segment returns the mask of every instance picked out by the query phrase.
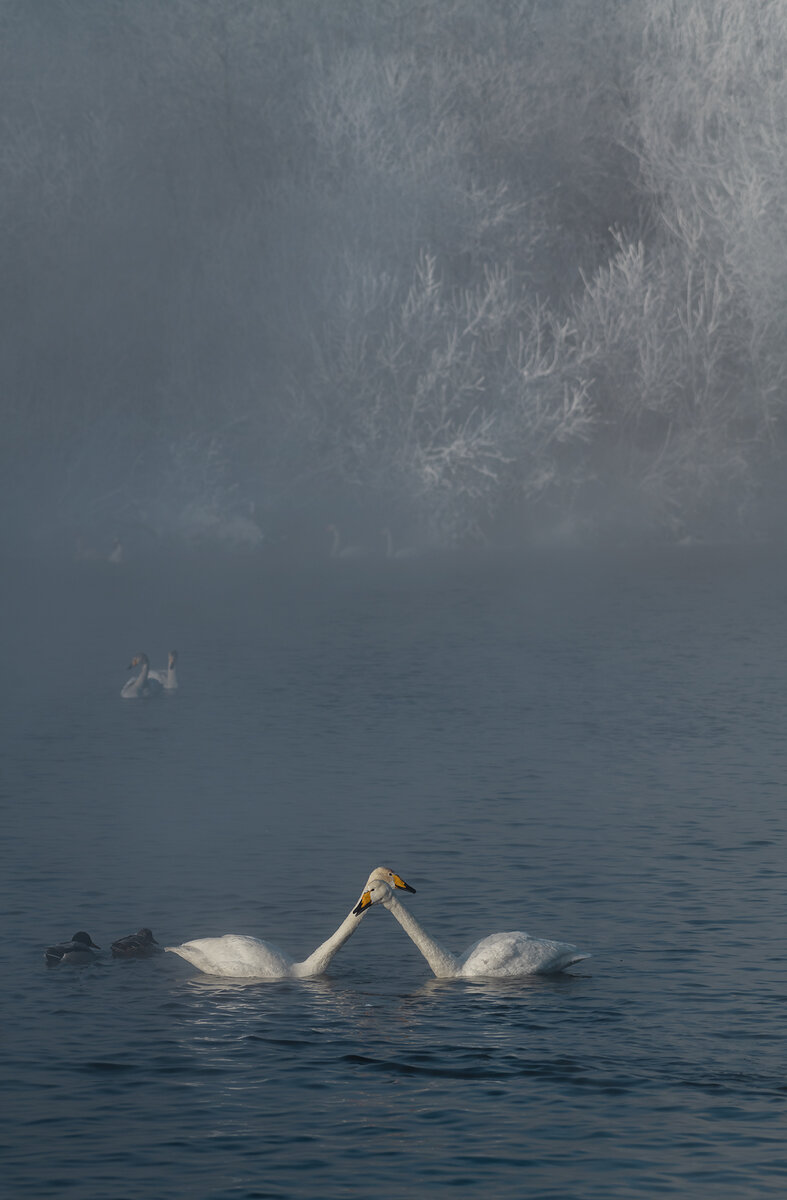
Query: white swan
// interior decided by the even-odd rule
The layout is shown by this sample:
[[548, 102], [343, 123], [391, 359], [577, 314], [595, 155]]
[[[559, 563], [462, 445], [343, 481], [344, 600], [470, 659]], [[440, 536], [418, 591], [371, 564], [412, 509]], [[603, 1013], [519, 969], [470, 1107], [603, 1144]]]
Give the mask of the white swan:
[[402, 560], [414, 558], [418, 556], [418, 550], [413, 546], [404, 546], [394, 549], [393, 537], [390, 529], [386, 527], [381, 531], [382, 535], [386, 540], [386, 559]]
[[129, 665], [129, 669], [140, 667], [139, 674], [129, 679], [123, 687], [120, 694], [122, 698], [135, 698], [153, 695], [161, 691], [161, 684], [159, 680], [149, 669], [149, 660], [147, 654], [141, 653], [135, 656]]
[[[335, 955], [357, 928], [366, 912], [360, 901], [334, 933], [304, 960], [297, 962], [275, 945], [250, 936], [230, 934], [219, 937], [192, 940], [179, 946], [166, 946], [166, 950], [180, 956], [206, 974], [231, 977], [252, 977], [274, 979], [295, 978], [300, 979], [318, 975], [324, 972]], [[383, 881], [388, 889], [396, 888], [414, 892], [391, 868], [379, 867], [372, 872], [364, 888], [364, 894], [378, 882]]]
[[356, 545], [342, 545], [341, 536], [337, 527], [333, 524], [328, 524], [327, 531], [332, 535], [332, 542], [330, 552], [330, 557], [334, 559], [355, 559], [366, 555], [363, 547]]
[[178, 655], [177, 651], [170, 651], [168, 655], [168, 660], [167, 667], [162, 670], [149, 670], [148, 674], [148, 678], [161, 684], [165, 691], [172, 691], [178, 689], [178, 684], [176, 667], [177, 663]]
[[559, 972], [590, 956], [571, 944], [535, 938], [521, 931], [493, 933], [477, 942], [459, 956], [445, 950], [427, 934], [410, 913], [397, 899], [385, 880], [378, 878], [363, 895], [354, 913], [360, 915], [374, 904], [381, 903], [396, 919], [423, 955], [437, 978], [512, 977]]

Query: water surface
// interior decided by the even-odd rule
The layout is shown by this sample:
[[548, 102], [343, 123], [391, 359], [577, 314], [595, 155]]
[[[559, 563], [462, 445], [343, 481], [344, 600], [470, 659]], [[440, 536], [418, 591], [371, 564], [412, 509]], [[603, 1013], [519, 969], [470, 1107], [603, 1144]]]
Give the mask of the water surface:
[[[295, 570], [264, 562], [190, 561], [43, 567], [10, 563], [2, 609], [9, 639], [4, 700], [3, 976], [5, 1188], [10, 1196], [270, 1198], [360, 1200], [373, 1194], [528, 1197], [781, 1196], [785, 1193], [784, 960], [786, 570], [767, 555], [697, 548], [615, 558], [539, 555], [522, 562], [349, 564]], [[564, 976], [508, 982], [438, 982], [388, 913], [373, 910], [323, 978], [300, 983], [212, 980], [173, 956], [46, 971], [42, 948], [85, 927], [101, 946], [146, 924], [163, 944], [232, 931], [262, 935], [302, 958], [341, 921], [373, 866], [389, 863], [418, 889], [404, 900], [437, 938], [456, 951], [492, 930], [518, 928], [576, 943], [594, 956]], [[119, 696], [131, 655], [142, 648], [161, 666], [170, 647], [180, 650], [178, 694], [125, 703]]]

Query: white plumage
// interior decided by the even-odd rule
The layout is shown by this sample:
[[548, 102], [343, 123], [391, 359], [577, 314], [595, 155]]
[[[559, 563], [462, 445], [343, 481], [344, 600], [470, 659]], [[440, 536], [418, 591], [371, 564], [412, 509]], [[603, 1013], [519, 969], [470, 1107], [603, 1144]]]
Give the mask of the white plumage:
[[458, 956], [440, 946], [418, 923], [407, 908], [400, 904], [386, 880], [376, 880], [365, 893], [355, 911], [361, 913], [370, 906], [381, 902], [393, 915], [423, 955], [437, 978], [514, 977], [558, 972], [590, 956], [573, 945], [552, 940], [536, 938], [522, 931], [493, 933], [481, 939]]

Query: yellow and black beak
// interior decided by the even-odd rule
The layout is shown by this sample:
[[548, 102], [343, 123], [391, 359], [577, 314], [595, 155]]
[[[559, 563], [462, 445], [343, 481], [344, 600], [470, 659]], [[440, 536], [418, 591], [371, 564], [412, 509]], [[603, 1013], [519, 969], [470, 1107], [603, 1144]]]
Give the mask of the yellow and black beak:
[[397, 874], [393, 872], [393, 881], [395, 888], [404, 890], [415, 895], [416, 889], [408, 884]]
[[366, 890], [363, 894], [357, 906], [353, 910], [353, 915], [359, 915], [365, 911], [372, 904], [372, 900], [370, 892]]

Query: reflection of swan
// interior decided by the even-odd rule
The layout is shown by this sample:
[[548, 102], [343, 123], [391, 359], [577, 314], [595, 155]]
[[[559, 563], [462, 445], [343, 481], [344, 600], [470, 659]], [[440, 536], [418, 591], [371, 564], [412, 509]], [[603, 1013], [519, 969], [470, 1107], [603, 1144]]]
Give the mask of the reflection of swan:
[[129, 665], [129, 669], [140, 667], [139, 674], [129, 679], [123, 687], [120, 694], [122, 698], [135, 698], [151, 695], [161, 691], [161, 684], [158, 678], [149, 671], [149, 660], [147, 654], [141, 653], [134, 657]]
[[394, 549], [393, 538], [390, 529], [384, 528], [381, 532], [386, 541], [386, 558], [400, 560], [416, 557], [418, 552], [416, 548], [412, 546], [404, 546]]
[[360, 916], [371, 904], [380, 903], [389, 910], [424, 956], [433, 972], [439, 978], [498, 977], [511, 977], [560, 971], [590, 956], [570, 944], [535, 938], [521, 931], [494, 933], [482, 939], [458, 956], [445, 950], [428, 935], [412, 916], [408, 909], [401, 905], [385, 881], [377, 880], [364, 894], [354, 912]]
[[47, 965], [52, 966], [63, 964], [81, 965], [92, 961], [95, 957], [93, 950], [100, 949], [85, 931], [76, 932], [70, 941], [54, 945], [46, 949], [44, 957]]
[[116, 940], [111, 945], [112, 955], [118, 957], [144, 957], [160, 952], [160, 947], [149, 928], [141, 928], [138, 932]]
[[[354, 932], [365, 914], [360, 902], [334, 933], [303, 961], [294, 963], [291, 957], [274, 945], [250, 936], [230, 934], [219, 937], [194, 940], [179, 946], [167, 946], [166, 950], [179, 955], [207, 974], [234, 977], [253, 977], [274, 979], [291, 978], [304, 978], [321, 974], [327, 967], [337, 952]], [[393, 887], [409, 891], [415, 891], [389, 868], [375, 868], [364, 888], [364, 895], [378, 881], [385, 881], [386, 888], [390, 891], [389, 882]]]
[[160, 671], [156, 670], [150, 670], [148, 674], [148, 678], [161, 684], [166, 691], [176, 690], [178, 686], [176, 667], [178, 655], [176, 651], [170, 651], [168, 655], [168, 663], [166, 668]]
[[332, 542], [330, 552], [330, 558], [351, 559], [362, 557], [365, 553], [362, 547], [357, 545], [343, 545], [341, 541], [341, 536], [337, 527], [333, 524], [329, 524], [326, 529], [332, 536]]

